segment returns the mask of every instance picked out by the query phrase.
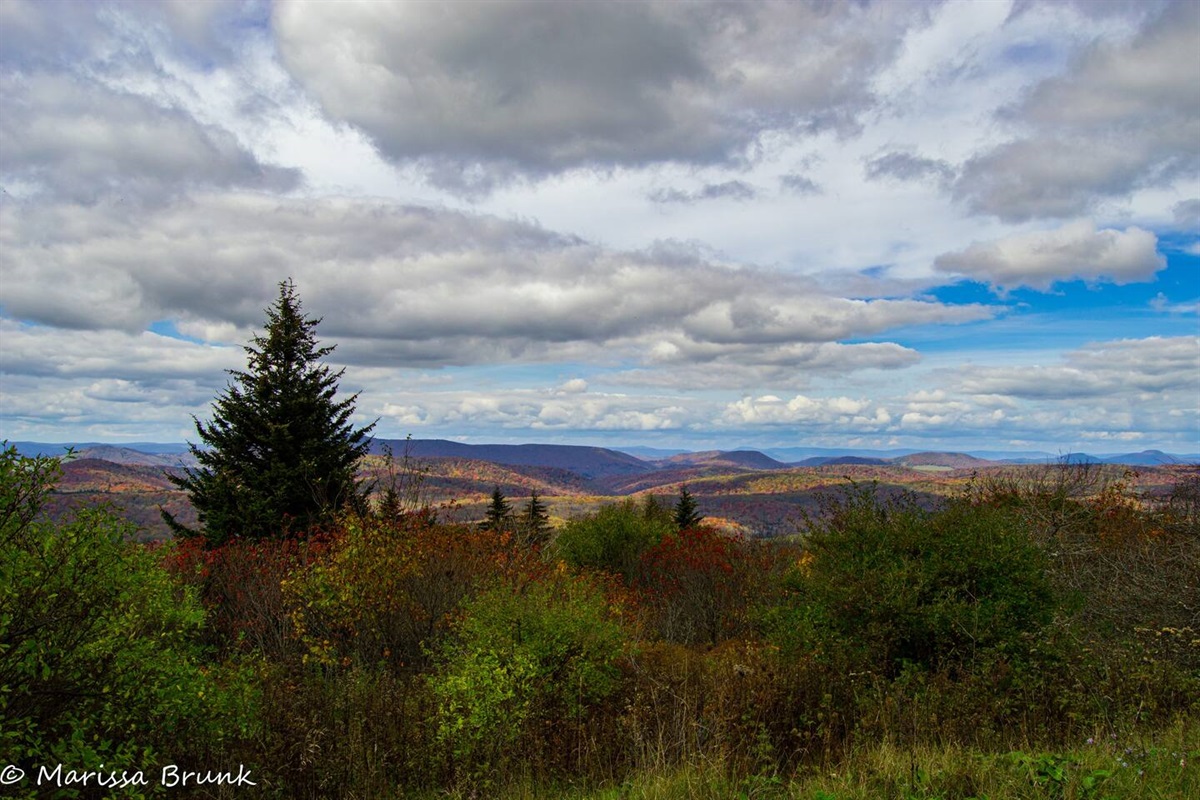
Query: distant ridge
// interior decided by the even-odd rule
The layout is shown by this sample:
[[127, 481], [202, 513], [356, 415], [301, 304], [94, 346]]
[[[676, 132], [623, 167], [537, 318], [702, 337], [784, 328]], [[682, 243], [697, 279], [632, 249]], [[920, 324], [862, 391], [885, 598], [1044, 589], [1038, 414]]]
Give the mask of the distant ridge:
[[1147, 450], [1136, 453], [1126, 454], [1121, 456], [1105, 457], [1103, 461], [1110, 464], [1123, 464], [1135, 466], [1153, 466], [1170, 465], [1195, 462], [1196, 458], [1184, 458], [1165, 453], [1159, 450]]
[[935, 466], [956, 469], [968, 469], [991, 465], [993, 461], [981, 459], [964, 453], [948, 452], [923, 452], [900, 457], [892, 462], [905, 467]]
[[888, 465], [893, 462], [889, 459], [849, 455], [842, 456], [819, 456], [807, 458], [797, 462], [793, 462], [793, 466], [800, 466], [811, 467], [841, 465]]
[[178, 453], [150, 453], [124, 446], [98, 445], [80, 449], [74, 452], [77, 459], [101, 460], [117, 464], [133, 466], [183, 467], [195, 466], [197, 462], [190, 452]]
[[645, 446], [618, 446], [611, 449], [648, 461], [654, 461], [664, 459], [672, 456], [686, 454], [692, 451], [680, 448], [671, 449], [657, 448]]
[[[1058, 455], [1025, 451], [925, 452], [911, 449], [879, 450], [800, 447], [701, 451], [695, 452], [644, 447], [610, 448], [582, 445], [544, 444], [471, 444], [439, 439], [374, 439], [371, 452], [380, 454], [386, 444], [400, 457], [408, 446], [411, 455], [425, 458], [448, 457], [487, 461], [503, 465], [549, 467], [573, 471], [590, 478], [636, 475], [661, 469], [676, 469], [689, 466], [771, 470], [789, 467], [810, 467], [836, 465], [884, 465], [964, 469], [1002, 464], [1045, 464], [1063, 461], [1141, 466], [1164, 466], [1200, 463], [1200, 453], [1169, 453], [1154, 449], [1130, 453], [1100, 456], [1079, 452]], [[22, 456], [63, 456], [70, 447], [77, 458], [90, 457], [125, 464], [172, 467], [193, 464], [187, 443], [134, 442], [130, 443], [10, 441]]]
[[654, 471], [653, 465], [633, 456], [610, 449], [588, 446], [527, 444], [515, 445], [491, 444], [467, 444], [445, 440], [391, 440], [377, 439], [372, 442], [371, 449], [372, 454], [382, 454], [388, 446], [397, 458], [406, 453], [415, 458], [457, 458], [491, 462], [502, 465], [547, 467], [569, 470], [589, 479], [623, 475], [633, 475]]
[[658, 462], [658, 466], [675, 467], [691, 465], [698, 466], [718, 466], [761, 470], [786, 469], [789, 465], [774, 459], [756, 450], [738, 450], [736, 451], [711, 451], [681, 454], [662, 459]]
[[136, 442], [126, 443], [78, 442], [66, 442], [56, 443], [29, 441], [10, 441], [7, 445], [15, 447], [19, 454], [26, 457], [47, 456], [63, 456], [70, 448], [78, 457], [85, 451], [106, 448], [116, 449], [144, 455], [181, 455], [190, 453], [189, 445], [181, 443]]

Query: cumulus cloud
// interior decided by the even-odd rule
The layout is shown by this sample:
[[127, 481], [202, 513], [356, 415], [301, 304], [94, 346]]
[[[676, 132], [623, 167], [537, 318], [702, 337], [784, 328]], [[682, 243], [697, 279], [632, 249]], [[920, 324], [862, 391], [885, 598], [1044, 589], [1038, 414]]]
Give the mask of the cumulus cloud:
[[1200, 199], [1190, 199], [1176, 203], [1172, 210], [1175, 224], [1180, 227], [1194, 232], [1200, 230]]
[[868, 400], [845, 397], [813, 398], [803, 395], [797, 395], [787, 400], [771, 394], [755, 397], [747, 397], [726, 406], [723, 419], [731, 424], [766, 425], [837, 426], [841, 429], [859, 432], [883, 429], [891, 422], [891, 415], [883, 406], [875, 406]]
[[1191, 397], [1190, 406], [1200, 395], [1200, 337], [1154, 337], [1098, 343], [1067, 353], [1060, 364], [1004, 367], [970, 367], [961, 374], [961, 390], [972, 394], [999, 395], [1035, 400], [1060, 400], [1103, 397], [1126, 403], [1132, 398], [1148, 394], [1156, 395], [1162, 403]]
[[74, 331], [38, 325], [26, 325], [0, 317], [0, 338], [5, 344], [0, 350], [0, 373], [48, 378], [80, 378], [103, 381], [110, 379], [147, 384], [168, 384], [177, 385], [177, 381], [204, 382], [209, 388], [223, 386], [225, 370], [245, 367], [242, 347], [203, 345], [145, 331], [137, 333], [116, 333], [105, 331]]
[[1200, 4], [1183, 0], [1169, 4], [1128, 42], [1097, 41], [1063, 75], [1043, 81], [1003, 115], [1019, 132], [1017, 137], [967, 160], [955, 185], [954, 194], [976, 212], [990, 214], [1011, 222], [1038, 217], [1068, 217], [1088, 213], [1101, 199], [1126, 197], [1139, 188], [1169, 186], [1198, 177], [1200, 166], [1200, 81], [1196, 80], [1196, 53], [1200, 51]]
[[171, 40], [181, 54], [211, 65], [215, 58], [232, 55], [228, 49], [255, 14], [256, 4], [235, 0], [157, 0], [151, 3], [140, 0], [61, 0], [51, 3], [34, 0], [5, 0], [0, 5], [0, 30], [4, 31], [4, 47], [0, 49], [0, 64], [19, 69], [55, 69], [71, 71], [86, 63], [91, 67], [102, 69], [124, 59], [148, 61], [146, 47], [150, 39]]
[[610, 378], [624, 385], [678, 389], [713, 389], [754, 386], [770, 386], [783, 389], [807, 387], [817, 378], [838, 377], [865, 370], [896, 370], [914, 366], [921, 361], [920, 354], [916, 350], [889, 342], [873, 342], [846, 344], [833, 342], [787, 344], [770, 347], [732, 346], [714, 347], [683, 343], [678, 345], [660, 340], [651, 346], [646, 359], [648, 366], [614, 372]]
[[536, 176], [579, 167], [637, 166], [664, 161], [698, 164], [739, 162], [764, 132], [856, 131], [859, 115], [873, 103], [869, 80], [895, 51], [907, 26], [923, 22], [927, 11], [919, 4], [832, 2], [659, 3], [647, 2], [558, 4], [513, 0], [459, 5], [451, 12], [431, 4], [325, 3], [281, 2], [274, 7], [273, 24], [283, 61], [334, 118], [350, 122], [368, 133], [388, 158], [465, 166], [487, 164], [486, 173], [510, 172]]
[[816, 195], [822, 192], [821, 187], [810, 178], [800, 173], [788, 173], [781, 176], [779, 180], [781, 188], [790, 193], [798, 195]]
[[[854, 300], [823, 294], [810, 279], [773, 271], [725, 266], [673, 250], [660, 260], [655, 251], [627, 253], [609, 250], [529, 224], [449, 211], [369, 202], [284, 200], [249, 194], [210, 194], [156, 208], [134, 218], [116, 204], [37, 206], [13, 205], [0, 220], [0, 264], [5, 276], [5, 311], [13, 317], [66, 328], [140, 331], [156, 320], [177, 320], [181, 331], [244, 331], [261, 322], [262, 309], [274, 299], [277, 282], [291, 275], [312, 312], [323, 317], [322, 335], [341, 341], [338, 354], [346, 363], [401, 366], [624, 358], [648, 363], [713, 362], [737, 359], [746, 364], [795, 365], [830, 359], [835, 352], [804, 347], [919, 324], [951, 324], [989, 318], [995, 308], [904, 299]], [[876, 357], [885, 361], [910, 358], [912, 354], [881, 342]]]
[[506, 429], [546, 432], [580, 430], [609, 431], [637, 431], [676, 430], [703, 419], [697, 408], [685, 408], [680, 398], [597, 393], [546, 393], [533, 390], [498, 390], [486, 393], [469, 391], [424, 392], [418, 395], [400, 395], [377, 409], [384, 422], [391, 421], [398, 426], [419, 426], [425, 428], [450, 427], [462, 431]]
[[204, 414], [207, 406], [228, 382], [226, 370], [245, 367], [242, 348], [204, 345], [147, 332], [74, 331], [42, 326], [30, 326], [0, 318], [0, 408], [4, 409], [5, 436], [61, 440], [69, 425], [74, 437], [101, 440], [179, 440], [195, 434], [190, 427], [191, 414]]
[[[827, 443], [970, 439], [1130, 441], [1195, 441], [1195, 341], [1131, 340], [1036, 356], [977, 347], [975, 335], [927, 347], [929, 328], [987, 320], [1007, 309], [933, 301], [924, 293], [950, 276], [1045, 289], [1070, 279], [1124, 283], [1154, 279], [1163, 259], [1197, 253], [1196, 147], [1195, 3], [1006, 3], [1002, 4], [769, 0], [694, 2], [427, 4], [99, 0], [0, 0], [0, 423], [19, 438], [183, 438], [225, 383], [283, 278], [293, 277], [352, 393], [361, 390], [362, 423], [381, 415], [394, 432], [565, 438], [591, 431], [646, 432], [648, 440], [808, 434]], [[1111, 311], [1114, 337], [1188, 331], [1196, 304], [1164, 283]], [[1030, 320], [1071, 303], [1074, 288], [1057, 298], [1031, 298]], [[1093, 206], [1092, 223], [1006, 225], [1040, 216], [1076, 218]]]
[[588, 388], [588, 382], [581, 378], [575, 378], [567, 381], [557, 387], [556, 392], [563, 394], [579, 394], [587, 392]]
[[1157, 237], [1152, 233], [1134, 226], [1124, 230], [1097, 230], [1092, 222], [1080, 221], [1052, 230], [1016, 235], [990, 242], [973, 244], [965, 250], [940, 256], [935, 260], [935, 270], [962, 275], [1003, 288], [1026, 286], [1046, 290], [1056, 282], [1077, 279], [1123, 283], [1152, 280], [1156, 272], [1166, 267], [1166, 261], [1157, 251]]
[[13, 189], [9, 195], [47, 194], [55, 198], [92, 203], [105, 194], [120, 197], [130, 207], [179, 195], [197, 187], [245, 187], [268, 191], [285, 191], [298, 187], [300, 172], [263, 163], [227, 129], [195, 118], [182, 100], [193, 88], [176, 79], [164, 64], [190, 48], [207, 69], [229, 37], [213, 35], [215, 19], [229, 23], [241, 6], [231, 2], [146, 4], [142, 3], [35, 3], [13, 0], [0, 9], [0, 26], [5, 44], [0, 50], [0, 136], [0, 180]]
[[0, 174], [6, 182], [17, 181], [60, 198], [91, 202], [106, 194], [119, 195], [129, 206], [206, 186], [238, 186], [274, 190], [292, 189], [299, 180], [297, 171], [263, 165], [227, 131], [201, 124], [181, 110], [164, 107], [145, 97], [111, 89], [96, 81], [71, 75], [38, 73], [30, 75], [12, 74], [0, 77], [0, 104], [7, 110], [0, 118], [0, 135], [6, 144], [0, 150]]

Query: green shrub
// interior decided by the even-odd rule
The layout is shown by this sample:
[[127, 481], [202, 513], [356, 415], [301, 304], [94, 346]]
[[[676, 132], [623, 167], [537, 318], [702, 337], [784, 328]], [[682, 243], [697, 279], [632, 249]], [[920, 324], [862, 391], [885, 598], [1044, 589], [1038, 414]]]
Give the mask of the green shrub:
[[571, 753], [571, 735], [579, 733], [590, 711], [618, 688], [620, 673], [618, 661], [625, 651], [627, 636], [602, 590], [589, 579], [560, 575], [518, 590], [502, 585], [468, 602], [455, 636], [440, 651], [438, 670], [429, 679], [438, 702], [437, 737], [446, 746], [460, 776], [473, 780], [501, 764], [522, 763], [552, 769]]
[[641, 509], [631, 500], [622, 503], [604, 506], [593, 514], [572, 520], [561, 530], [554, 543], [558, 557], [577, 569], [597, 570], [621, 576], [628, 581], [636, 576], [640, 559], [645, 552], [676, 530], [670, 512], [664, 512], [649, 503]]
[[859, 488], [833, 504], [828, 516], [810, 526], [806, 539], [814, 560], [798, 573], [796, 586], [811, 609], [816, 628], [859, 649], [871, 668], [895, 675], [906, 663], [931, 668], [968, 664], [984, 652], [999, 650], [1019, 657], [1055, 613], [1055, 601], [1046, 572], [1046, 554], [1025, 532], [1014, 515], [1003, 509], [953, 502], [936, 512], [923, 509], [908, 497], [882, 502], [871, 489]]
[[49, 458], [24, 459], [11, 447], [0, 456], [0, 763], [37, 765], [63, 763], [74, 769], [150, 769], [159, 758], [202, 757], [250, 730], [248, 683], [236, 678], [228, 687], [215, 670], [204, 669], [195, 638], [203, 625], [203, 613], [192, 592], [183, 590], [160, 565], [157, 554], [126, 540], [130, 526], [103, 508], [83, 509], [59, 526], [41, 519], [38, 513], [59, 475], [59, 463]]

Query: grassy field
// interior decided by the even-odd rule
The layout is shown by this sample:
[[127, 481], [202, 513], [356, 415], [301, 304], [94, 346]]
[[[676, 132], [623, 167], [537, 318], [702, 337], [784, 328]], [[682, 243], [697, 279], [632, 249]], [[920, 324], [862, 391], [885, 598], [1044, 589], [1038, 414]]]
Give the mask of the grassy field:
[[[791, 777], [769, 772], [737, 777], [719, 764], [702, 761], [669, 770], [647, 771], [613, 785], [588, 788], [565, 784], [547, 786], [528, 779], [502, 789], [495, 796], [503, 800], [732, 800], [968, 800], [1029, 800], [1034, 797], [1061, 800], [1183, 800], [1200, 796], [1200, 724], [1182, 719], [1163, 730], [1121, 733], [1098, 731], [1074, 747], [1053, 751], [1013, 751], [995, 753], [950, 746], [908, 748], [886, 743], [857, 748], [837, 764], [804, 770]], [[455, 793], [433, 792], [425, 797], [470, 797], [472, 789]]]

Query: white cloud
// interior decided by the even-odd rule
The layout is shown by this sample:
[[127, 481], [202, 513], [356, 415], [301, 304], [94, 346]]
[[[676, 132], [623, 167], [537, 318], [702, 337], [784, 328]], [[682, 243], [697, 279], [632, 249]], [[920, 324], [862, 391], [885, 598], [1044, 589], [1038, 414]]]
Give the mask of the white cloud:
[[6, 312], [17, 318], [69, 328], [138, 331], [159, 320], [177, 320], [180, 331], [191, 334], [237, 334], [258, 325], [281, 280], [293, 276], [310, 312], [323, 318], [322, 335], [341, 343], [337, 357], [350, 364], [402, 366], [624, 359], [633, 363], [721, 363], [832, 370], [911, 363], [916, 354], [887, 342], [822, 348], [842, 338], [880, 335], [900, 326], [970, 322], [991, 317], [995, 308], [900, 299], [857, 300], [825, 295], [810, 280], [775, 271], [728, 267], [673, 251], [614, 252], [528, 224], [455, 212], [374, 202], [285, 200], [246, 194], [207, 194], [130, 216], [115, 202], [92, 206], [10, 205], [0, 222]]
[[1200, 397], [1200, 337], [1150, 337], [1145, 339], [1112, 341], [1092, 344], [1066, 354], [1060, 364], [969, 368], [963, 371], [960, 382], [963, 391], [974, 394], [994, 394], [1034, 400], [1078, 400], [1084, 398], [1106, 398], [1113, 402], [1126, 402], [1142, 393], [1160, 394], [1160, 400], [1168, 400], [1167, 393], [1179, 399]]
[[377, 410], [386, 425], [408, 426], [417, 431], [451, 427], [463, 433], [501, 429], [519, 431], [567, 432], [584, 430], [593, 431], [637, 431], [678, 430], [702, 418], [695, 408], [686, 409], [679, 398], [600, 393], [549, 393], [528, 389], [498, 390], [487, 393], [472, 391], [437, 391], [408, 395], [402, 392], [399, 402], [388, 402]]
[[280, 2], [272, 18], [284, 62], [332, 116], [363, 128], [393, 160], [425, 159], [433, 163], [435, 180], [464, 189], [486, 189], [507, 171], [535, 175], [576, 167], [638, 166], [661, 161], [708, 164], [741, 160], [765, 131], [856, 130], [859, 115], [873, 103], [868, 82], [893, 53], [906, 26], [923, 23], [926, 10], [919, 4], [747, 2], [737, 4], [628, 2], [554, 5], [519, 1], [460, 4], [451, 12], [426, 4]]
[[557, 387], [556, 391], [563, 394], [579, 394], [587, 392], [588, 388], [588, 382], [581, 378], [575, 378], [567, 381]]
[[1046, 290], [1056, 282], [1082, 278], [1089, 281], [1105, 280], [1120, 283], [1152, 280], [1156, 272], [1166, 267], [1166, 261], [1157, 251], [1157, 238], [1153, 233], [1133, 226], [1125, 230], [1097, 230], [1090, 221], [1078, 221], [1053, 230], [1014, 235], [997, 241], [973, 244], [965, 250], [939, 256], [934, 263], [938, 271], [962, 275], [1003, 288], [1026, 286]]
[[118, 193], [132, 214], [144, 200], [157, 200], [197, 186], [245, 186], [270, 189], [289, 189], [297, 183], [297, 172], [261, 164], [226, 131], [202, 125], [178, 110], [162, 107], [138, 95], [114, 91], [94, 81], [59, 75], [0, 76], [0, 104], [9, 110], [0, 117], [0, 135], [6, 143], [0, 150], [0, 174], [6, 181], [17, 180], [59, 197], [89, 202], [105, 194]]
[[1200, 47], [1200, 4], [1184, 0], [1164, 5], [1162, 12], [1129, 41], [1102, 39], [1094, 43], [1063, 75], [1046, 79], [1005, 114], [1017, 132], [1016, 138], [967, 160], [956, 186], [956, 195], [976, 211], [1016, 222], [1036, 217], [1069, 217], [1085, 214], [1104, 198], [1126, 198], [1139, 188], [1189, 183], [1194, 187], [1200, 168], [1200, 81], [1196, 80]]
[[882, 429], [891, 422], [891, 416], [885, 407], [875, 406], [867, 399], [843, 397], [815, 398], [802, 395], [797, 395], [787, 400], [774, 395], [763, 395], [756, 397], [745, 397], [726, 406], [722, 419], [727, 423], [737, 425], [797, 425], [806, 427], [827, 428], [836, 426], [839, 430], [863, 432]]
[[[703, 436], [731, 441], [898, 444], [997, 441], [1195, 442], [1194, 356], [1167, 356], [1196, 313], [1178, 265], [1196, 252], [1196, 4], [1156, 2], [745, 2], [532, 3], [414, 4], [0, 0], [0, 404], [5, 435], [182, 439], [222, 385], [284, 277], [292, 276], [362, 403], [363, 423], [380, 413], [395, 432], [539, 439], [579, 436], [687, 444]], [[1038, 347], [1097, 338], [1059, 310], [1079, 287], [1022, 304], [938, 302], [975, 291], [941, 288], [952, 276], [1047, 289], [1073, 279], [1104, 283], [1091, 325], [1117, 340], [1068, 352], [1030, 352], [1028, 324], [1040, 324]], [[147, 334], [148, 325], [200, 341]]]
[[201, 345], [145, 331], [138, 333], [69, 330], [45, 326], [22, 324], [0, 318], [0, 374], [46, 377], [85, 378], [92, 380], [114, 379], [147, 383], [184, 380], [197, 382], [206, 387], [224, 383], [224, 370], [244, 367], [244, 354], [241, 347]]

